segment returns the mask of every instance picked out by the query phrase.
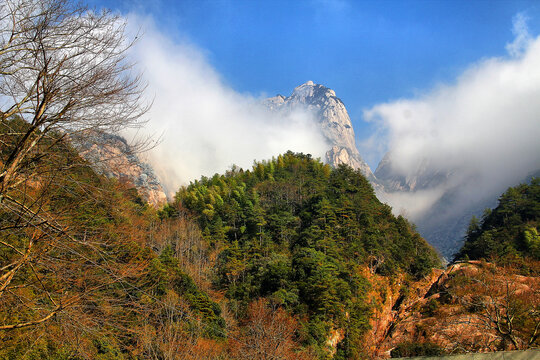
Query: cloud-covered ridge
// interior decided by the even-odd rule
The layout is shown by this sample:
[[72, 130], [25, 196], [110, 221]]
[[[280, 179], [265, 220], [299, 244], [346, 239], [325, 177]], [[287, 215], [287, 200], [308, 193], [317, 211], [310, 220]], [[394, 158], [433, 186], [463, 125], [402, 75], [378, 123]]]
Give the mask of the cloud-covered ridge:
[[455, 84], [440, 86], [415, 99], [404, 99], [374, 106], [363, 114], [366, 120], [378, 123], [379, 131], [370, 142], [374, 144], [386, 143], [391, 153], [391, 169], [394, 175], [410, 179], [419, 172], [445, 174], [448, 180], [440, 186], [429, 188], [431, 195], [421, 198], [397, 196], [388, 198], [394, 207], [412, 209], [411, 218], [421, 216], [445, 191], [460, 187], [461, 201], [454, 202], [465, 206], [490, 194], [497, 193], [521, 180], [529, 173], [540, 168], [540, 37], [532, 38], [528, 32], [523, 15], [517, 15], [514, 22], [515, 41], [507, 45], [508, 57], [485, 59], [467, 69], [457, 80]]
[[321, 158], [328, 147], [311, 113], [299, 109], [285, 116], [272, 113], [258, 98], [238, 93], [224, 83], [220, 76], [205, 58], [201, 50], [186, 42], [174, 42], [164, 34], [159, 32], [150, 18], [141, 19], [131, 15], [129, 24], [144, 23], [144, 35], [132, 50], [132, 55], [148, 83], [148, 95], [153, 98], [153, 105], [148, 115], [150, 120], [145, 131], [153, 135], [161, 135], [161, 143], [147, 155], [150, 162], [169, 191], [174, 193], [179, 186], [199, 177], [224, 171], [234, 164], [245, 168], [250, 167], [254, 159], [260, 160], [269, 158], [289, 150], [308, 153]]

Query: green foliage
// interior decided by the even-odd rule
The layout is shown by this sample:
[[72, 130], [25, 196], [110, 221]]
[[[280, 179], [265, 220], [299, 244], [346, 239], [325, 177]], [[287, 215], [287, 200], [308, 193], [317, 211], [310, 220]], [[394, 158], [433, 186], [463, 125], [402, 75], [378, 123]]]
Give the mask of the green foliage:
[[59, 346], [59, 344], [43, 339], [37, 339], [30, 348], [21, 342], [17, 344], [8, 342], [3, 344], [0, 348], [0, 359], [5, 360], [17, 360], [22, 358], [30, 360], [68, 360], [83, 359], [80, 357], [74, 356], [72, 349], [68, 346]]
[[529, 184], [523, 184], [510, 188], [500, 197], [498, 205], [495, 209], [486, 211], [481, 221], [473, 217], [468, 229], [463, 247], [456, 256], [456, 260], [469, 259], [477, 259], [529, 257], [536, 260], [540, 260], [540, 239], [538, 235], [538, 228], [540, 224], [540, 178], [533, 178]]
[[405, 218], [392, 216], [390, 207], [378, 201], [369, 182], [361, 173], [343, 165], [335, 170], [308, 155], [289, 152], [271, 160], [255, 163], [251, 172], [235, 168], [225, 174], [202, 178], [181, 189], [176, 195], [176, 201], [194, 213], [209, 243], [224, 248], [218, 258], [215, 286], [225, 290], [228, 298], [239, 306], [237, 314], [241, 315], [249, 301], [261, 297], [269, 297], [301, 316], [307, 316], [309, 321], [304, 325], [307, 343], [315, 342], [322, 348], [331, 327], [347, 328], [347, 356], [353, 356], [362, 334], [369, 328], [368, 321], [371, 311], [364, 297], [369, 287], [367, 282], [360, 274], [360, 269], [377, 258], [376, 273], [390, 275], [403, 271], [420, 278], [440, 263], [436, 253], [412, 228]]
[[539, 235], [536, 227], [527, 227], [524, 231], [523, 236], [524, 234], [524, 245], [530, 252], [531, 257], [536, 259], [540, 259], [540, 235]]
[[422, 307], [421, 311], [420, 311], [423, 316], [430, 317], [435, 316], [440, 306], [440, 304], [438, 300], [432, 298]]
[[161, 220], [173, 218], [177, 217], [179, 214], [178, 210], [173, 206], [172, 205], [167, 203], [158, 212], [158, 216]]
[[94, 339], [93, 344], [97, 351], [95, 358], [97, 360], [121, 360], [128, 358], [122, 354], [117, 345], [113, 345], [108, 339], [104, 338]]

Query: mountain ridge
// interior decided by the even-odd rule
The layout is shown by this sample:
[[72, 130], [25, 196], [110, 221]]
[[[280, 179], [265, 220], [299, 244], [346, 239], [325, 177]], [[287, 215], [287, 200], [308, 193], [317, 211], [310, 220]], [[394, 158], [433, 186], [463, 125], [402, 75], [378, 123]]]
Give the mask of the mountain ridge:
[[[312, 115], [328, 144], [329, 149], [325, 152], [324, 161], [336, 169], [342, 163], [359, 170], [370, 182], [380, 200], [391, 205], [394, 209], [394, 213], [405, 215], [416, 224], [421, 234], [449, 260], [462, 244], [468, 221], [472, 215], [479, 216], [485, 208], [493, 206], [499, 193], [500, 189], [483, 197], [456, 208], [456, 203], [464, 200], [461, 187], [465, 183], [474, 185], [475, 179], [454, 179], [455, 175], [459, 178], [459, 171], [440, 170], [437, 166], [426, 159], [408, 169], [401, 169], [395, 162], [396, 156], [390, 151], [385, 154], [374, 172], [363, 159], [356, 146], [354, 128], [345, 105], [332, 89], [309, 80], [294, 89], [288, 97], [280, 94], [263, 100], [263, 104], [268, 110], [285, 116], [294, 111], [307, 111]], [[116, 144], [100, 150], [90, 144], [82, 155], [100, 158], [108, 157], [103, 153], [113, 151], [118, 159], [102, 166], [101, 172], [111, 176], [127, 179], [137, 187], [145, 199], [156, 206], [165, 202], [166, 197], [161, 186], [148, 165], [143, 163], [135, 156], [127, 155], [125, 141], [121, 144], [116, 140]], [[435, 202], [424, 206], [422, 212], [410, 207], [403, 197], [407, 197], [415, 204], [420, 204], [423, 191], [436, 197]], [[121, 163], [123, 170], [118, 172], [119, 163]]]

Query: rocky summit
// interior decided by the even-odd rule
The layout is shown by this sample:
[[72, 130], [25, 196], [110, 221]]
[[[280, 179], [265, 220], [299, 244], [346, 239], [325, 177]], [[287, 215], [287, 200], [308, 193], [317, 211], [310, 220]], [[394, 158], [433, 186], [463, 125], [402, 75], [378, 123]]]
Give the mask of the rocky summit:
[[324, 135], [331, 147], [326, 153], [326, 162], [336, 168], [340, 163], [350, 165], [353, 169], [358, 169], [372, 182], [376, 180], [370, 168], [360, 155], [356, 147], [355, 136], [351, 121], [344, 104], [337, 96], [333, 90], [322, 85], [316, 84], [312, 81], [309, 81], [295, 88], [291, 95], [287, 97], [280, 95], [267, 99], [265, 103], [272, 111], [290, 111], [303, 108], [307, 109], [313, 113], [318, 121]]

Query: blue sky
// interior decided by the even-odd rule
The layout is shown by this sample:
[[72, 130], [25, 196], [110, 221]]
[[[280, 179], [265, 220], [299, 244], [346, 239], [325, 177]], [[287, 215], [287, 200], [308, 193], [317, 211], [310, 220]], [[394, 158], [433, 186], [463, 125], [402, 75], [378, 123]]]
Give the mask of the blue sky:
[[512, 18], [522, 12], [528, 19], [529, 32], [534, 35], [540, 33], [540, 1], [383, 1], [203, 1], [199, 0], [167, 1], [90, 0], [89, 5], [110, 8], [123, 14], [136, 13], [153, 17], [159, 30], [175, 41], [189, 42], [202, 51], [207, 61], [230, 87], [241, 93], [272, 96], [278, 93], [289, 95], [293, 88], [308, 80], [323, 84], [335, 90], [348, 109], [359, 141], [368, 138], [373, 126], [363, 121], [363, 111], [377, 104], [421, 95], [441, 83], [452, 84], [461, 73], [475, 63], [487, 58], [507, 56], [505, 46], [513, 40]]

